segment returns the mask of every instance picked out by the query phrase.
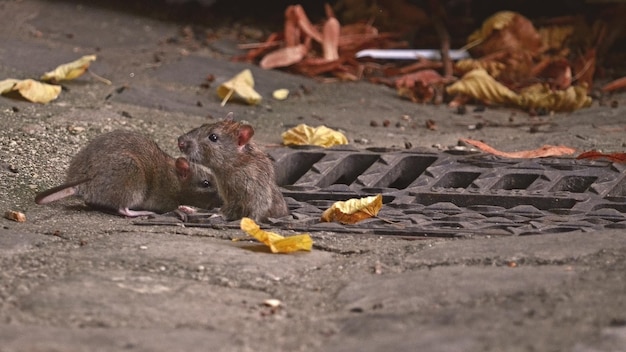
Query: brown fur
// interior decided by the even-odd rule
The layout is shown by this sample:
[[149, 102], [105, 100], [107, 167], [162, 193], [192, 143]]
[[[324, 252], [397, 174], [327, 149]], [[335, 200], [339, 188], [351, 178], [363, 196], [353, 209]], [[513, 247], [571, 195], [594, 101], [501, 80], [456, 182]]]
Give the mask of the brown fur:
[[[98, 136], [80, 151], [71, 161], [64, 184], [38, 194], [35, 200], [38, 204], [45, 204], [72, 195], [81, 196], [88, 205], [119, 211], [120, 214], [131, 216], [170, 211], [183, 204], [206, 208], [220, 206], [210, 171], [202, 166], [191, 164], [184, 158], [175, 159], [160, 149], [155, 142], [139, 133], [118, 130]], [[131, 209], [141, 209], [147, 212], [127, 212]]]
[[[201, 126], [179, 137], [179, 147], [192, 161], [200, 163], [210, 168], [214, 175], [220, 197], [224, 202], [221, 211], [227, 220], [233, 220], [245, 217], [250, 217], [257, 221], [264, 221], [269, 217], [281, 217], [289, 214], [286, 203], [275, 181], [273, 164], [267, 155], [259, 149], [250, 139], [254, 133], [252, 126], [240, 123], [228, 118], [218, 122]], [[211, 134], [218, 138], [214, 141], [210, 140]]]

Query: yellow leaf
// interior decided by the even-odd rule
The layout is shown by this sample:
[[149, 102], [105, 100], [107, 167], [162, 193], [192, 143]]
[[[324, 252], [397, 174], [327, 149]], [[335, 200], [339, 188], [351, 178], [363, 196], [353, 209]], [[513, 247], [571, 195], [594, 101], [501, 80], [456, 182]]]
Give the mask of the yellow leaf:
[[4, 94], [13, 91], [13, 88], [17, 82], [21, 81], [17, 79], [6, 79], [1, 81], [0, 82], [0, 94]]
[[301, 124], [284, 132], [281, 136], [285, 145], [315, 145], [325, 147], [329, 147], [342, 144], [348, 144], [348, 140], [343, 134], [339, 132], [324, 126], [312, 127], [305, 124]]
[[240, 228], [249, 235], [255, 238], [259, 241], [270, 247], [271, 251], [274, 253], [289, 253], [301, 250], [310, 251], [312, 247], [312, 239], [308, 234], [304, 234], [287, 237], [282, 236], [272, 232], [261, 230], [259, 226], [250, 218], [245, 217], [241, 219]]
[[263, 98], [254, 89], [254, 80], [251, 72], [249, 69], [245, 69], [233, 78], [221, 84], [217, 89], [217, 94], [222, 100], [222, 106], [234, 96], [244, 101], [248, 104], [253, 105], [258, 104]]
[[502, 84], [498, 82], [483, 69], [474, 69], [466, 74], [458, 81], [446, 88], [447, 94], [463, 94], [478, 100], [488, 103], [492, 103], [506, 105], [518, 105], [520, 97], [514, 92]]
[[548, 85], [542, 84], [537, 84], [527, 87], [518, 94], [514, 92], [495, 80], [483, 69], [476, 69], [469, 72], [458, 81], [446, 88], [448, 94], [463, 94], [486, 103], [492, 103], [506, 105], [512, 105], [526, 109], [532, 109], [543, 108], [549, 111], [562, 112], [566, 112], [590, 106], [592, 102], [592, 98], [587, 95], [587, 88], [581, 85], [577, 86], [571, 86], [565, 90], [553, 90]]
[[64, 80], [71, 80], [76, 78], [82, 75], [88, 68], [91, 63], [96, 60], [96, 55], [86, 55], [75, 61], [65, 64], [59, 66], [53, 70], [44, 74], [40, 79], [44, 81], [49, 81], [56, 82]]
[[274, 99], [279, 100], [286, 100], [289, 94], [289, 90], [287, 89], [277, 89], [272, 94]]
[[322, 214], [321, 219], [322, 222], [329, 222], [336, 221], [347, 224], [353, 224], [365, 219], [376, 216], [382, 207], [382, 194], [358, 199], [352, 199], [345, 201], [336, 202]]
[[587, 95], [587, 88], [583, 86], [571, 86], [564, 90], [552, 90], [547, 85], [541, 84], [535, 84], [524, 89], [520, 94], [522, 107], [529, 109], [532, 108], [544, 108], [549, 111], [562, 112], [567, 112], [590, 106], [592, 102], [592, 98]]
[[15, 91], [19, 92], [22, 97], [32, 102], [41, 103], [47, 103], [57, 98], [61, 91], [61, 87], [60, 86], [43, 83], [30, 79], [23, 80], [11, 79], [6, 79], [0, 82], [0, 94], [6, 94]]

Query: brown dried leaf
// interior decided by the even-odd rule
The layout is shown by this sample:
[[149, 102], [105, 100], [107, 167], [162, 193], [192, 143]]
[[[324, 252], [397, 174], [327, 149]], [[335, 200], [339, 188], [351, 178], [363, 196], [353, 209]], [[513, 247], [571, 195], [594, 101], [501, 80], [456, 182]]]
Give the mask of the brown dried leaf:
[[475, 69], [464, 75], [462, 79], [447, 87], [446, 90], [449, 95], [461, 94], [469, 96], [477, 100], [490, 104], [515, 105], [519, 105], [519, 96], [514, 92], [502, 84], [498, 82], [483, 69]]
[[338, 45], [340, 33], [340, 24], [338, 20], [334, 17], [330, 17], [325, 23], [323, 29], [323, 40], [322, 42], [323, 56], [325, 60], [332, 61], [339, 59]]
[[593, 150], [582, 153], [575, 158], [578, 159], [602, 160], [613, 162], [620, 163], [626, 163], [626, 153], [613, 153], [609, 154], [603, 153]]
[[621, 78], [620, 78], [610, 82], [603, 86], [602, 89], [603, 92], [610, 92], [626, 88], [626, 76]]
[[540, 148], [533, 150], [529, 150], [513, 152], [506, 152], [500, 151], [480, 141], [462, 138], [459, 141], [472, 145], [485, 152], [495, 155], [510, 158], [533, 158], [553, 156], [569, 155], [573, 154], [576, 150], [572, 148], [564, 146], [559, 146], [545, 145]]
[[269, 69], [289, 66], [299, 62], [304, 58], [308, 51], [307, 46], [303, 44], [299, 44], [294, 46], [286, 47], [276, 50], [264, 56], [259, 65], [265, 69]]
[[368, 218], [375, 217], [382, 207], [382, 194], [358, 199], [352, 199], [344, 201], [335, 202], [331, 207], [324, 211], [321, 217], [321, 222], [328, 222], [337, 221], [346, 224], [353, 224]]
[[475, 46], [471, 49], [474, 56], [480, 56], [505, 50], [508, 51], [523, 51], [535, 55], [542, 51], [542, 46], [541, 38], [530, 20], [518, 13], [509, 11], [503, 11], [495, 14], [484, 21], [481, 28], [470, 35], [468, 39], [468, 46]]
[[567, 112], [590, 106], [592, 102], [592, 98], [587, 95], [587, 87], [583, 86], [571, 86], [564, 90], [553, 90], [546, 84], [538, 84], [527, 87], [519, 93], [519, 106], [528, 109], [533, 109], [542, 108], [549, 111], [562, 112]]

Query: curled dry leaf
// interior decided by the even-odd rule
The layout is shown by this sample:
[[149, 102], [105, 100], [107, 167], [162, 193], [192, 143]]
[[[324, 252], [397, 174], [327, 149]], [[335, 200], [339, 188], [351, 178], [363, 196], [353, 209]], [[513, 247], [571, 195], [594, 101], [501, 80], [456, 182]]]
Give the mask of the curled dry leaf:
[[485, 152], [495, 155], [508, 158], [533, 158], [554, 156], [569, 155], [573, 154], [576, 150], [572, 148], [564, 146], [559, 146], [545, 145], [538, 149], [512, 152], [508, 152], [500, 151], [480, 141], [463, 138], [459, 141], [472, 145]]
[[48, 84], [30, 79], [21, 80], [13, 79], [7, 79], [0, 82], [0, 94], [7, 94], [14, 91], [18, 92], [24, 98], [32, 102], [44, 104], [56, 99], [61, 91], [61, 86]]
[[26, 217], [24, 213], [17, 211], [10, 210], [5, 212], [5, 218], [13, 221], [20, 222], [26, 222]]
[[564, 90], [554, 90], [550, 88], [548, 84], [535, 84], [524, 89], [518, 94], [508, 88], [494, 79], [484, 69], [477, 69], [469, 72], [458, 81], [446, 88], [447, 94], [462, 94], [488, 104], [512, 105], [526, 109], [532, 109], [543, 108], [549, 111], [561, 112], [570, 111], [590, 106], [592, 101], [591, 97], [587, 96], [587, 88], [583, 86], [571, 86]]
[[467, 46], [474, 47], [472, 50], [474, 56], [481, 56], [505, 50], [510, 51], [524, 51], [534, 55], [539, 53], [542, 49], [542, 42], [541, 37], [530, 20], [518, 13], [509, 11], [502, 11], [493, 15], [483, 22], [482, 28], [469, 35]]
[[323, 27], [323, 40], [322, 44], [323, 52], [323, 57], [325, 60], [332, 61], [339, 59], [338, 45], [340, 34], [340, 24], [338, 20], [334, 17], [330, 17], [325, 23]]
[[562, 112], [573, 111], [585, 107], [589, 107], [592, 102], [592, 98], [587, 95], [587, 87], [583, 86], [571, 86], [564, 90], [553, 90], [546, 84], [536, 84], [526, 88], [520, 92], [520, 97], [519, 106], [523, 108], [530, 109], [544, 108], [549, 111]]
[[519, 105], [519, 97], [516, 93], [497, 81], [492, 77], [483, 69], [475, 69], [464, 75], [462, 79], [447, 87], [446, 90], [448, 94], [461, 94], [469, 96], [477, 100], [490, 104], [515, 105]]
[[274, 51], [270, 53], [263, 57], [259, 64], [263, 69], [269, 69], [289, 66], [299, 62], [307, 55], [308, 49], [305, 44], [298, 44], [298, 45], [281, 48]]
[[253, 105], [258, 104], [263, 98], [254, 89], [254, 80], [251, 72], [249, 69], [245, 69], [230, 80], [223, 83], [217, 88], [217, 94], [222, 100], [222, 106], [234, 96], [242, 100], [248, 104]]
[[321, 222], [330, 222], [337, 221], [346, 224], [353, 224], [368, 218], [375, 217], [382, 207], [382, 194], [358, 199], [352, 199], [344, 201], [335, 202], [331, 207], [324, 211], [321, 217]]
[[41, 80], [46, 81], [56, 82], [64, 80], [71, 80], [76, 78], [80, 76], [85, 73], [91, 63], [96, 60], [96, 55], [86, 55], [75, 61], [65, 64], [59, 66], [53, 70], [44, 74], [41, 78]]
[[622, 77], [622, 78], [617, 79], [608, 83], [601, 88], [603, 92], [610, 92], [626, 88], [626, 77]]
[[626, 153], [614, 153], [608, 154], [600, 152], [593, 150], [582, 153], [575, 158], [578, 159], [602, 160], [618, 163], [626, 163]]
[[436, 87], [441, 86], [442, 87], [445, 82], [444, 78], [437, 72], [431, 69], [420, 70], [420, 71], [404, 75], [395, 80], [395, 85], [399, 96], [405, 97], [415, 102], [431, 102], [436, 95]]
[[325, 126], [312, 127], [305, 124], [301, 124], [284, 132], [283, 132], [281, 136], [285, 145], [313, 145], [325, 147], [330, 147], [335, 145], [348, 144], [347, 138], [341, 133]]
[[272, 232], [261, 230], [258, 224], [257, 224], [250, 218], [245, 217], [241, 219], [240, 228], [249, 235], [268, 246], [273, 253], [289, 253], [297, 251], [311, 251], [313, 242], [309, 234], [304, 234], [287, 237], [282, 236]]

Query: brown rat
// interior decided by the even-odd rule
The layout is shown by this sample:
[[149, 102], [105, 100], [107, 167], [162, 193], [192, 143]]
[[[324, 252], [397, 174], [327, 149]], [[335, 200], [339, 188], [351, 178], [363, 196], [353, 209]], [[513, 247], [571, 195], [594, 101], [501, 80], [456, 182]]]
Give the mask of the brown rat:
[[204, 166], [191, 163], [182, 157], [175, 159], [163, 151], [154, 141], [140, 133], [118, 130], [97, 137], [82, 149], [71, 161], [64, 184], [39, 193], [34, 200], [38, 204], [44, 204], [73, 195], [81, 196], [89, 206], [112, 209], [122, 215], [131, 217], [161, 213], [173, 210], [183, 204], [209, 209], [217, 206], [221, 203], [215, 188], [210, 170]]
[[252, 126], [234, 121], [230, 112], [226, 118], [215, 123], [203, 125], [179, 137], [178, 144], [180, 149], [190, 160], [205, 165], [213, 172], [219, 195], [224, 203], [221, 208], [221, 212], [227, 220], [233, 220], [245, 217], [249, 217], [257, 221], [264, 221], [269, 217], [281, 217], [289, 214], [288, 208], [275, 180], [273, 164], [267, 155], [263, 152], [251, 141], [254, 131]]

